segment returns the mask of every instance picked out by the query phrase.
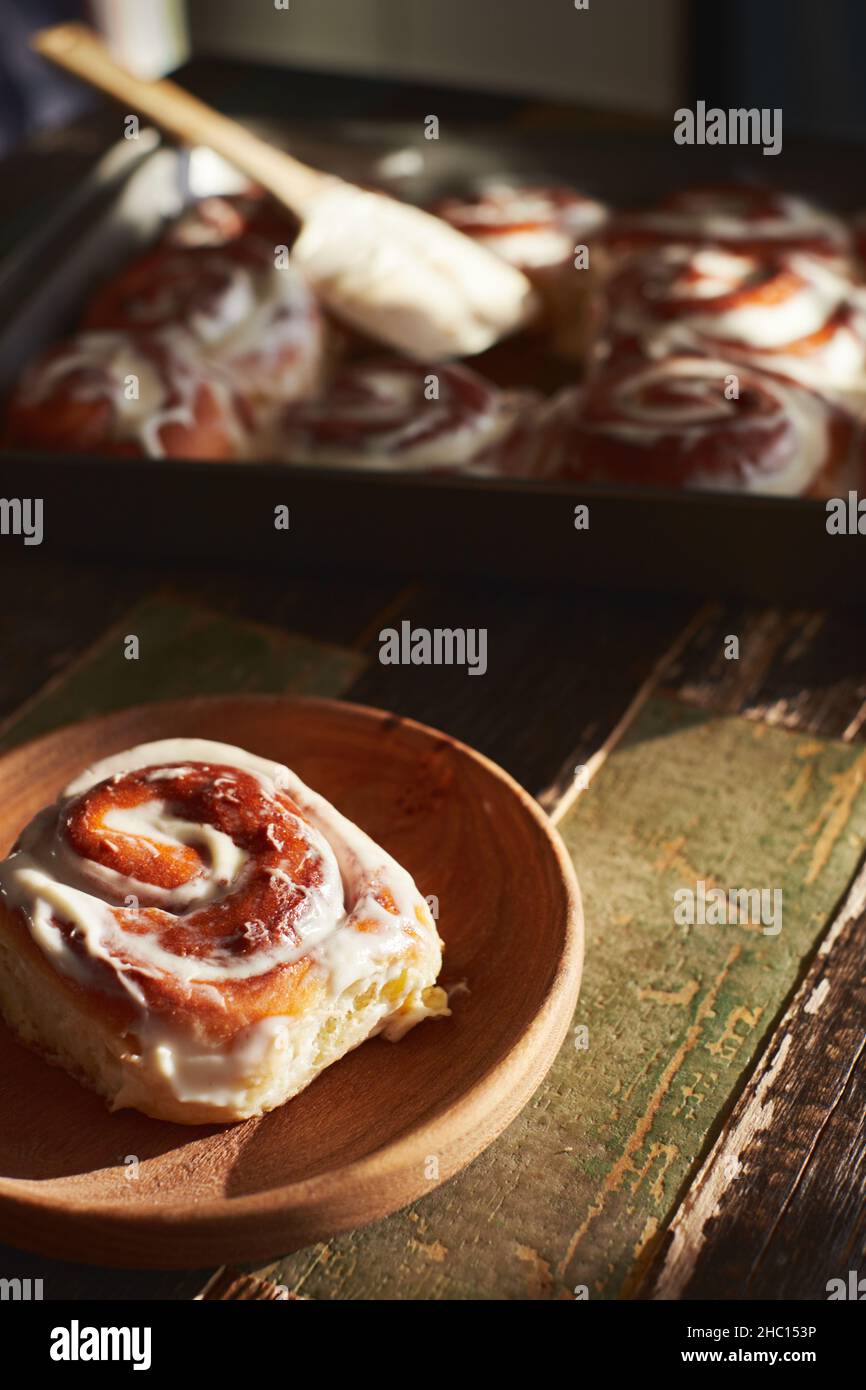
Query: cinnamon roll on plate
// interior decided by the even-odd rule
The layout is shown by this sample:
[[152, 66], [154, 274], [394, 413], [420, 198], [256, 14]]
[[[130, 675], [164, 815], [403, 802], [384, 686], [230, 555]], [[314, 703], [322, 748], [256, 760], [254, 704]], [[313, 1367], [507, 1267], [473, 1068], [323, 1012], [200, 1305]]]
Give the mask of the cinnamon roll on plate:
[[156, 1118], [192, 1124], [241, 1120], [274, 1109], [302, 1090], [325, 1068], [375, 1033], [396, 1041], [422, 1019], [447, 1013], [447, 997], [435, 983], [441, 964], [441, 944], [432, 916], [411, 877], [381, 848], [285, 767], [224, 744], [195, 739], [168, 739], [109, 757], [80, 775], [28, 825], [0, 869], [0, 1010], [19, 1038], [105, 1097], [112, 1109], [132, 1107]]
[[129, 334], [114, 332], [88, 332], [53, 347], [28, 367], [8, 402], [4, 430], [5, 447], [71, 453], [91, 453], [110, 457], [139, 456], [219, 460], [244, 455], [253, 421], [248, 406], [223, 373], [200, 360], [193, 342], [182, 333]]

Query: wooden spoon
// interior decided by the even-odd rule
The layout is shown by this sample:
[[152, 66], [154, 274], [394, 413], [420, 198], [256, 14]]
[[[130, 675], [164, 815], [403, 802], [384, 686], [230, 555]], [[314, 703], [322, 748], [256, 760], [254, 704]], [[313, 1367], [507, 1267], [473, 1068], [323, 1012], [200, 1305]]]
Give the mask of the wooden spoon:
[[423, 361], [477, 354], [530, 320], [538, 305], [527, 277], [436, 217], [378, 193], [369, 192], [304, 165], [167, 80], [140, 80], [117, 64], [100, 38], [84, 24], [69, 23], [37, 31], [32, 44], [43, 56], [151, 120], [162, 129], [184, 141], [205, 144], [272, 193], [302, 221], [301, 231], [292, 254], [321, 299], [338, 315], [363, 332]]

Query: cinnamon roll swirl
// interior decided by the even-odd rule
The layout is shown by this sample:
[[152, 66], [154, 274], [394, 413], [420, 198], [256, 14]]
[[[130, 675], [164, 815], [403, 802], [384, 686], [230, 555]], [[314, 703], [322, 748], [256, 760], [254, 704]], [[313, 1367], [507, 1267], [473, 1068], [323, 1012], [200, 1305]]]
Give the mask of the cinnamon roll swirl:
[[853, 435], [850, 419], [812, 391], [733, 361], [681, 353], [655, 362], [637, 358], [601, 372], [578, 388], [567, 388], [551, 401], [545, 424], [544, 468], [549, 476], [570, 477], [584, 481], [792, 495], [821, 494], [849, 464]]
[[603, 337], [607, 354], [615, 359], [636, 351], [658, 358], [678, 351], [699, 351], [715, 357], [731, 357], [797, 381], [857, 410], [866, 405], [866, 286], [814, 256], [787, 252], [758, 253], [734, 252], [722, 248], [671, 246], [648, 251], [625, 264], [607, 286], [607, 320]]
[[[543, 310], [518, 341], [524, 349], [524, 371], [545, 351], [573, 361], [584, 361], [594, 326], [592, 293], [595, 286], [596, 257], [601, 254], [596, 235], [607, 220], [608, 210], [602, 203], [569, 187], [523, 184], [501, 181], [483, 185], [475, 195], [442, 199], [430, 209], [468, 236], [522, 271], [534, 283]], [[578, 248], [592, 243], [592, 262], [578, 269], [575, 258]], [[535, 339], [529, 349], [529, 335]], [[507, 352], [509, 343], [500, 346]]]
[[467, 368], [451, 364], [423, 365], [400, 358], [364, 360], [343, 367], [322, 397], [289, 406], [280, 417], [276, 442], [277, 455], [288, 462], [329, 464], [351, 468], [407, 470], [464, 470], [483, 458], [488, 463], [497, 450], [506, 446], [529, 400], [528, 393], [501, 391]]
[[396, 1040], [423, 1018], [447, 1012], [447, 1000], [436, 984], [442, 946], [426, 903], [408, 874], [388, 854], [286, 768], [227, 745], [192, 739], [162, 741], [107, 758], [77, 778], [24, 830], [15, 849], [0, 865], [0, 1008], [18, 1036], [104, 1096], [113, 1108], [134, 1107], [153, 1117], [187, 1123], [231, 1121], [262, 1114], [294, 1096], [334, 1061], [375, 1033]]
[[264, 403], [291, 400], [313, 392], [321, 380], [325, 349], [325, 321], [314, 297], [289, 258], [277, 264], [275, 248], [266, 238], [247, 232], [220, 246], [183, 247], [163, 244], [139, 258], [95, 295], [84, 318], [86, 328], [149, 332], [165, 329], [183, 330], [195, 340], [203, 357], [227, 371], [238, 389], [250, 400]]
[[553, 267], [560, 267], [573, 259], [575, 245], [603, 224], [608, 212], [603, 204], [568, 187], [561, 186], [519, 185], [503, 181], [485, 185], [474, 196], [445, 198], [433, 204], [431, 210], [456, 228], [529, 275]]
[[53, 347], [28, 367], [8, 402], [4, 428], [5, 447], [73, 453], [92, 453], [110, 457], [137, 456], [227, 460], [245, 452], [252, 420], [244, 399], [232, 388], [225, 374], [200, 362], [194, 346], [183, 334], [129, 334], [113, 332], [88, 332]]
[[605, 241], [612, 250], [626, 253], [659, 243], [708, 243], [748, 253], [777, 250], [798, 251], [835, 260], [846, 260], [851, 256], [852, 238], [842, 219], [809, 201], [770, 187], [737, 183], [688, 187], [671, 193], [650, 208], [623, 213], [612, 219], [605, 231]]

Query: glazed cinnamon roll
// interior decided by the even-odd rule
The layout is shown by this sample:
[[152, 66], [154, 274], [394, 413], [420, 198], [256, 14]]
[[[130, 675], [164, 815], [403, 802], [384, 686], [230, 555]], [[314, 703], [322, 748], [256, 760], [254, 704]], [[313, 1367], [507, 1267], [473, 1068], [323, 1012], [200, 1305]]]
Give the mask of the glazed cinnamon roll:
[[293, 404], [281, 414], [276, 441], [276, 454], [287, 462], [330, 464], [350, 468], [408, 470], [464, 470], [482, 457], [488, 463], [497, 449], [505, 447], [526, 405], [529, 393], [500, 391], [466, 367], [440, 364], [427, 366], [396, 358], [357, 361], [342, 368], [321, 398]]
[[656, 243], [709, 243], [748, 253], [775, 250], [799, 251], [832, 259], [847, 259], [851, 253], [851, 236], [842, 219], [805, 199], [770, 188], [745, 184], [695, 186], [673, 192], [649, 209], [623, 213], [612, 219], [605, 231], [605, 242], [617, 252], [631, 252]]
[[442, 199], [431, 206], [431, 210], [456, 228], [529, 275], [551, 267], [560, 267], [573, 259], [575, 243], [581, 243], [604, 222], [608, 212], [603, 204], [568, 187], [558, 186], [548, 187], [501, 182], [487, 184], [474, 196]]
[[758, 253], [732, 252], [722, 248], [673, 246], [654, 249], [628, 261], [607, 286], [607, 321], [603, 338], [607, 355], [616, 360], [635, 351], [659, 358], [676, 351], [699, 351], [715, 357], [731, 357], [800, 382], [857, 410], [866, 403], [866, 286], [814, 256], [786, 252]]
[[[519, 184], [503, 181], [484, 185], [474, 196], [445, 198], [430, 208], [461, 232], [517, 267], [535, 284], [543, 309], [528, 332], [544, 336], [555, 354], [573, 360], [583, 361], [594, 326], [592, 294], [598, 251], [595, 235], [605, 222], [609, 212], [603, 204], [568, 187]], [[575, 265], [576, 249], [591, 242], [592, 260], [579, 270]], [[538, 357], [537, 348], [533, 345], [530, 357]]]
[[325, 349], [325, 321], [313, 295], [290, 260], [276, 264], [275, 246], [262, 237], [246, 233], [219, 247], [180, 247], [163, 244], [135, 261], [95, 295], [84, 318], [86, 328], [134, 331], [183, 330], [195, 339], [203, 356], [229, 373], [238, 390], [255, 403], [291, 400], [311, 393], [320, 383]]
[[445, 994], [434, 985], [441, 963], [441, 944], [429, 910], [408, 872], [285, 767], [223, 744], [193, 739], [151, 743], [101, 761], [72, 782], [53, 805], [36, 816], [0, 868], [0, 1008], [17, 1036], [105, 1097], [113, 1109], [132, 1107], [157, 1118], [189, 1123], [233, 1121], [261, 1114], [293, 1097], [336, 1059], [376, 1033], [396, 1041], [422, 1018], [448, 1012]]
[[823, 494], [849, 465], [853, 434], [850, 420], [814, 392], [730, 360], [682, 354], [655, 361], [635, 359], [600, 373], [581, 386], [563, 391], [550, 403], [545, 424], [544, 466], [547, 476], [570, 477], [584, 481], [792, 495]]
[[223, 374], [200, 363], [194, 345], [181, 334], [133, 335], [110, 332], [84, 333], [52, 348], [28, 367], [8, 402], [4, 430], [5, 447], [122, 457], [142, 456], [202, 459], [228, 459], [244, 453], [252, 420], [244, 402]]
[[255, 237], [264, 242], [271, 252], [276, 245], [291, 245], [297, 234], [298, 224], [288, 212], [260, 193], [250, 192], [232, 195], [215, 195], [200, 199], [191, 204], [180, 217], [169, 225], [163, 239], [164, 244], [177, 247], [223, 247], [243, 237]]

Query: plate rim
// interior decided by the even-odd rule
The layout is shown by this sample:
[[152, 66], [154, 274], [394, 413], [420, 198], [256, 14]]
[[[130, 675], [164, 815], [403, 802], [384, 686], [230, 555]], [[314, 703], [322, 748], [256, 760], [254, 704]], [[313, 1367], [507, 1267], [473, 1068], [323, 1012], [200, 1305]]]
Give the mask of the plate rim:
[[[233, 704], [323, 709], [351, 720], [402, 727], [446, 743], [501, 781], [532, 821], [559, 868], [564, 895], [563, 933], [558, 958], [540, 1006], [517, 1041], [494, 1060], [459, 1098], [434, 1110], [395, 1140], [358, 1159], [285, 1184], [234, 1197], [224, 1195], [180, 1202], [142, 1203], [58, 1200], [34, 1178], [0, 1176], [0, 1233], [4, 1237], [11, 1218], [16, 1230], [13, 1242], [46, 1254], [64, 1253], [84, 1225], [103, 1245], [125, 1234], [183, 1243], [185, 1257], [200, 1249], [204, 1264], [219, 1259], [204, 1248], [223, 1241], [231, 1259], [251, 1259], [296, 1248], [382, 1218], [448, 1181], [494, 1141], [531, 1099], [553, 1062], [570, 1024], [581, 984], [584, 938], [582, 902], [576, 872], [560, 835], [535, 798], [496, 762], [457, 738], [423, 722], [376, 707], [331, 697], [251, 693], [231, 693], [143, 703], [64, 724], [0, 753], [0, 764], [85, 726], [96, 729], [146, 714], [170, 718], [171, 711]], [[374, 1214], [358, 1219], [323, 1218], [334, 1197], [359, 1189], [373, 1195]], [[439, 1180], [407, 1183], [416, 1190], [405, 1197], [410, 1154], [416, 1159], [423, 1143], [443, 1161]], [[170, 1248], [148, 1253], [131, 1249], [129, 1267], [196, 1267], [196, 1258], [172, 1263]], [[103, 1257], [82, 1251], [71, 1256], [79, 1263], [104, 1263]], [[376, 1191], [391, 1184], [403, 1185], [396, 1202]], [[262, 1217], [272, 1218], [263, 1240], [259, 1239]], [[28, 1217], [43, 1227], [29, 1231]], [[125, 1264], [121, 1247], [113, 1253]]]

